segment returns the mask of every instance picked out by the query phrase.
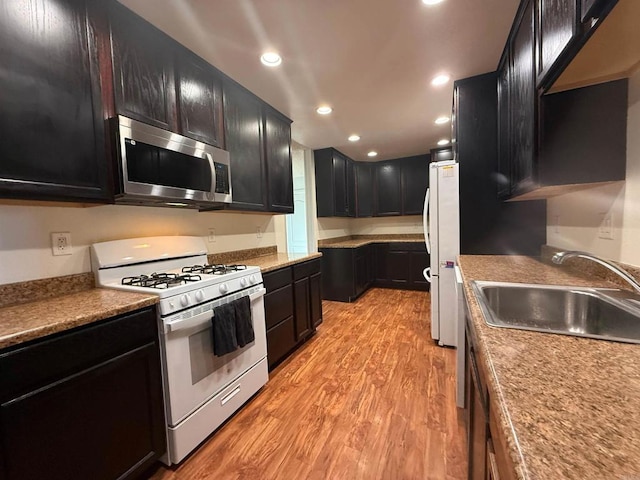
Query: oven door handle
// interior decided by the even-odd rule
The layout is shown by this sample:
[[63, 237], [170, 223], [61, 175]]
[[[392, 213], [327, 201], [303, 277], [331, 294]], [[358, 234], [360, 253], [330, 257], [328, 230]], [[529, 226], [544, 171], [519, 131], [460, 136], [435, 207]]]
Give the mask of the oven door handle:
[[[212, 310], [208, 310], [188, 319], [180, 319], [173, 321], [165, 321], [164, 328], [165, 333], [174, 332], [181, 330], [184, 330], [199, 326], [211, 320], [213, 314]], [[267, 289], [261, 288], [248, 296], [252, 303], [265, 295]]]

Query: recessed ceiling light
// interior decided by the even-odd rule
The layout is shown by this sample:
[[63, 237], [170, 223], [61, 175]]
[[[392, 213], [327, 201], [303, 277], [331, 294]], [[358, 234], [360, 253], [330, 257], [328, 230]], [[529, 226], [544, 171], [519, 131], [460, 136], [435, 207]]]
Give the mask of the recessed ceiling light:
[[318, 108], [316, 110], [318, 114], [325, 115], [329, 114], [332, 112], [332, 108], [328, 106], [322, 106]]
[[450, 121], [450, 118], [447, 116], [440, 116], [435, 120], [435, 124], [441, 125], [439, 124], [444, 124]]
[[367, 153], [368, 157], [375, 157], [379, 154], [375, 151], [371, 151]]
[[359, 141], [361, 137], [355, 134], [350, 136], [349, 135], [348, 140], [351, 142], [355, 142]]
[[434, 5], [442, 2], [444, 0], [422, 0], [423, 3], [427, 5]]
[[440, 140], [436, 143], [440, 146], [448, 145], [450, 142], [450, 140], [446, 139], [442, 139]]
[[260, 57], [261, 63], [267, 66], [272, 67], [279, 66], [282, 62], [282, 58], [278, 53], [274, 52], [266, 52]]
[[444, 85], [449, 82], [450, 78], [451, 77], [447, 74], [440, 74], [438, 75], [432, 79], [431, 84], [434, 86], [440, 86]]

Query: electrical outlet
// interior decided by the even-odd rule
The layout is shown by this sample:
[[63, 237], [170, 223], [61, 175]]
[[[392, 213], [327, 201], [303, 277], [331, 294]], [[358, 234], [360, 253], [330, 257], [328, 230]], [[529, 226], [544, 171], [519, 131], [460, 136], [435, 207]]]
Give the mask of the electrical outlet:
[[261, 227], [257, 227], [257, 238], [261, 239], [263, 235], [263, 231]]
[[52, 252], [54, 256], [71, 255], [72, 253], [71, 235], [70, 232], [55, 232], [51, 234], [52, 244]]
[[613, 214], [604, 212], [599, 214], [601, 220], [600, 225], [598, 231], [598, 237], [604, 239], [614, 239], [613, 218]]
[[208, 242], [212, 243], [216, 242], [216, 231], [214, 228], [210, 228], [209, 230], [208, 228]]

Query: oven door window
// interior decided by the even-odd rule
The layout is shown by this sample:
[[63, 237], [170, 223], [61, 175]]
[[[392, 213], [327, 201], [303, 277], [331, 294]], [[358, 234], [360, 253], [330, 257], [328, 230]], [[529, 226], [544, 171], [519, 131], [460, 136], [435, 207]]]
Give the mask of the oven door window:
[[125, 139], [128, 180], [133, 182], [207, 192], [211, 192], [212, 176], [211, 166], [208, 159], [200, 158], [147, 144], [142, 142]]

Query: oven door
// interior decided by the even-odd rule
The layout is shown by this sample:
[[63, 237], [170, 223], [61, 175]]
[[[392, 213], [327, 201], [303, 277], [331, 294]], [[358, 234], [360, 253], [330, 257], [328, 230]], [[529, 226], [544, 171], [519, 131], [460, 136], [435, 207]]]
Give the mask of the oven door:
[[[164, 339], [163, 344], [166, 381], [167, 420], [170, 427], [174, 427], [205, 402], [250, 368], [266, 357], [267, 352], [264, 301], [265, 288], [259, 287], [232, 295], [195, 308], [203, 311], [187, 319], [182, 319], [180, 313], [163, 319]], [[230, 302], [248, 293], [250, 297], [255, 341], [222, 357], [215, 356], [213, 350], [211, 321], [213, 308], [223, 303]]]

